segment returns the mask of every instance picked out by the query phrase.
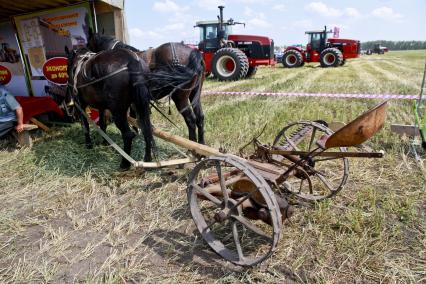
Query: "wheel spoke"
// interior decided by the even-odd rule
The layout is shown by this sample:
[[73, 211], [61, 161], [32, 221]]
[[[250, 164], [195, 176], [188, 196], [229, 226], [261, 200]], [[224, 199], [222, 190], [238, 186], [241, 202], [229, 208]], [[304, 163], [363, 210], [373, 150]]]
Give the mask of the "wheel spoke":
[[195, 189], [197, 193], [199, 193], [209, 200], [210, 201], [214, 203], [215, 205], [220, 206], [221, 206], [222, 202], [217, 198], [199, 186], [195, 184], [191, 184], [191, 186]]
[[239, 238], [238, 230], [237, 226], [237, 222], [235, 221], [233, 221], [232, 224], [232, 228], [234, 239], [234, 240], [238, 255], [240, 261], [244, 259], [244, 257], [241, 246]]
[[316, 176], [318, 176], [318, 177], [326, 186], [332, 193], [334, 190], [333, 186], [323, 174], [319, 172], [316, 172]]
[[303, 182], [304, 184], [304, 179], [301, 179], [299, 190], [299, 194], [300, 193], [302, 192]]
[[238, 221], [248, 229], [260, 236], [264, 237], [266, 239], [271, 242], [272, 242], [272, 240], [270, 236], [269, 236], [255, 225], [249, 221], [249, 220], [244, 217], [240, 215], [231, 215], [231, 217]]
[[312, 131], [312, 133], [308, 149], [308, 152], [310, 152], [315, 138], [317, 128], [314, 127]]
[[228, 192], [226, 187], [224, 175], [223, 175], [220, 163], [221, 162], [217, 161], [216, 168], [217, 173], [220, 181], [220, 184], [222, 192], [225, 205], [225, 207], [227, 206], [229, 198]]

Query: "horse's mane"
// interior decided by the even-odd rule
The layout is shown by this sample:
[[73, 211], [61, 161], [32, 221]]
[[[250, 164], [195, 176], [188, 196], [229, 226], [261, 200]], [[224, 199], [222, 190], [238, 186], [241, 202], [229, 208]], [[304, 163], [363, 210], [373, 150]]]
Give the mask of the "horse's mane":
[[[111, 42], [118, 40], [115, 37], [107, 35], [101, 35], [97, 33], [98, 34], [94, 34], [94, 38], [97, 43], [98, 46], [102, 46], [106, 47], [107, 46], [109, 47]], [[134, 52], [137, 52], [141, 51], [137, 49], [132, 46], [126, 44], [119, 40], [116, 46], [120, 48], [123, 48], [128, 49]]]

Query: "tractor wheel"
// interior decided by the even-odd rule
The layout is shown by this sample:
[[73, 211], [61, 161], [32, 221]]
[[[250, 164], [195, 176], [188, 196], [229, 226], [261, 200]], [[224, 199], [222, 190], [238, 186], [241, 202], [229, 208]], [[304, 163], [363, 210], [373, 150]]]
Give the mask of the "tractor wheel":
[[257, 73], [258, 67], [256, 66], [250, 67], [252, 66], [250, 66], [247, 73], [246, 77], [248, 78], [253, 76]]
[[320, 62], [322, 67], [336, 67], [340, 66], [343, 60], [343, 55], [341, 51], [339, 49], [335, 48], [327, 48], [322, 51], [320, 57]]
[[302, 54], [298, 51], [296, 50], [288, 50], [283, 54], [282, 61], [284, 67], [287, 68], [294, 68], [302, 66], [303, 62], [304, 63]]
[[343, 59], [340, 65], [341, 66], [345, 65], [346, 61], [346, 59]]
[[235, 48], [223, 48], [218, 50], [213, 57], [212, 64], [212, 72], [215, 78], [216, 78], [220, 81], [235, 81], [244, 78], [247, 74], [249, 68], [249, 64], [247, 56], [240, 50]]

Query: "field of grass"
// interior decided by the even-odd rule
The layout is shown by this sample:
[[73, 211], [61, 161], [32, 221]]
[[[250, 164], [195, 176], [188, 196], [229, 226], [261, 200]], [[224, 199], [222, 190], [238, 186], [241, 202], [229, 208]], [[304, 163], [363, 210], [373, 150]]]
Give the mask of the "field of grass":
[[[4, 141], [0, 142], [0, 163], [1, 167], [0, 194], [0, 283], [56, 282], [156, 283], [161, 282], [186, 283], [377, 283], [426, 283], [426, 171], [417, 164], [409, 151], [409, 141], [390, 133], [390, 123], [413, 123], [410, 101], [390, 101], [385, 127], [369, 142], [372, 147], [387, 152], [383, 159], [350, 159], [350, 181], [337, 197], [311, 206], [297, 206], [293, 218], [283, 224], [282, 238], [274, 255], [261, 265], [253, 268], [241, 268], [228, 263], [212, 252], [196, 230], [189, 212], [186, 197], [186, 180], [190, 169], [167, 169], [147, 171], [133, 169], [124, 173], [117, 171], [120, 158], [110, 147], [96, 146], [94, 150], [85, 149], [83, 136], [79, 124], [56, 129], [38, 139], [32, 149], [16, 149]], [[312, 63], [300, 69], [262, 68], [253, 79], [227, 83], [206, 80], [204, 90], [357, 93], [418, 94], [426, 55], [426, 51], [410, 51], [363, 57], [350, 61], [343, 68], [323, 69]], [[208, 145], [234, 153], [266, 126], [262, 141], [270, 143], [281, 128], [290, 122], [300, 120], [349, 121], [379, 101], [317, 98], [295, 98], [206, 96], [202, 98], [206, 117], [206, 140]], [[159, 114], [153, 117], [154, 125], [186, 137], [186, 127], [176, 110], [172, 107], [172, 119], [180, 124], [180, 129], [173, 129]], [[173, 157], [175, 152], [170, 145], [157, 140], [161, 160]], [[132, 155], [140, 160], [143, 152], [143, 139], [137, 137]], [[111, 125], [107, 132], [115, 141], [122, 142], [117, 129]], [[101, 137], [93, 135], [98, 143]]]

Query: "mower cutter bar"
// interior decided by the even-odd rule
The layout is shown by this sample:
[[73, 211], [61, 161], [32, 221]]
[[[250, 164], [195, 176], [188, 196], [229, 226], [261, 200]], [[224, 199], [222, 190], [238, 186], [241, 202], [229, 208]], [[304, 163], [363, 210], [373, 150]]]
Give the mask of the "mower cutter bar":
[[[319, 156], [327, 157], [342, 158], [349, 157], [362, 158], [381, 158], [384, 156], [384, 152], [321, 152], [314, 155]], [[306, 156], [310, 153], [309, 152], [303, 151], [291, 151], [274, 149], [270, 149], [267, 151], [271, 154], [284, 155], [295, 155]]]

